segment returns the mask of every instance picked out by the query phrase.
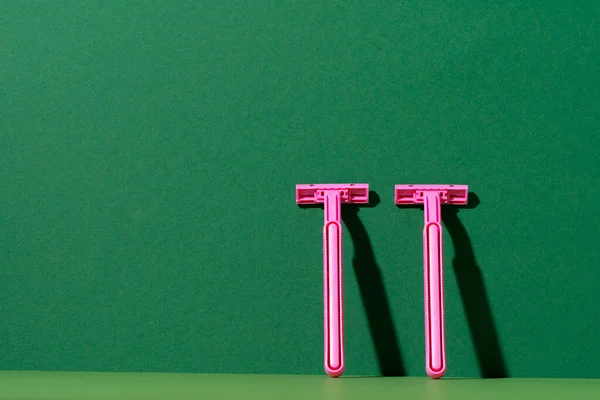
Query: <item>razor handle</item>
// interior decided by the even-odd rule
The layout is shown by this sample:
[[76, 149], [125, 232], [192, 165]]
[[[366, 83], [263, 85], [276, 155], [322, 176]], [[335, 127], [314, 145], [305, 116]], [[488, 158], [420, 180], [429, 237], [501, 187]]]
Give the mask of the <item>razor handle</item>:
[[441, 200], [439, 192], [425, 192], [424, 199], [425, 222], [423, 231], [424, 255], [425, 330], [426, 360], [426, 371], [429, 376], [436, 379], [440, 378], [444, 375], [446, 368], [444, 317], [443, 263], [443, 251], [441, 217]]
[[343, 292], [342, 237], [341, 214], [341, 193], [333, 190], [325, 192], [324, 206], [325, 218], [323, 232], [324, 254], [324, 335], [325, 341], [324, 345], [325, 371], [330, 377], [339, 377], [344, 371], [343, 326]]
[[441, 222], [441, 205], [466, 205], [468, 201], [468, 185], [438, 185], [402, 184], [395, 186], [394, 202], [399, 205], [423, 204], [424, 208], [423, 248], [424, 260], [424, 303], [425, 325], [426, 371], [431, 378], [438, 379], [445, 375], [446, 369], [445, 338], [444, 303], [443, 258], [443, 232]]

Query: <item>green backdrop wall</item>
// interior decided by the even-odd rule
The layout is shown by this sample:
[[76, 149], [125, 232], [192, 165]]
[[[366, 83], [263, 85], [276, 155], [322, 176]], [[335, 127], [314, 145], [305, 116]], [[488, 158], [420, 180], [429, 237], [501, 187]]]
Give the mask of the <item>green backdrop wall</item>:
[[0, 368], [6, 370], [78, 370], [322, 374], [322, 211], [295, 206], [295, 183], [368, 182], [380, 204], [358, 210], [345, 207], [346, 374], [424, 375], [421, 210], [394, 207], [394, 183], [467, 183], [474, 194], [467, 209], [444, 208], [448, 376], [600, 377], [600, 293], [598, 144], [600, 7], [592, 0], [569, 5], [559, 1], [239, 1], [4, 1], [0, 5]]

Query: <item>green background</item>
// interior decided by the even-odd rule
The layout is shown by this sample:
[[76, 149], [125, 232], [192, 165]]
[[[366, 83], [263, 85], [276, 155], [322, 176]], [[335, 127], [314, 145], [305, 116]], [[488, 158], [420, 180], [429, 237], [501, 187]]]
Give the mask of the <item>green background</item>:
[[560, 1], [230, 1], [28, 1], [4, 0], [0, 8], [0, 370], [131, 371], [322, 374], [322, 211], [296, 207], [293, 188], [296, 183], [365, 182], [379, 195], [380, 204], [359, 210], [344, 207], [346, 373], [353, 375], [424, 375], [421, 210], [393, 206], [394, 183], [466, 183], [476, 195], [467, 209], [445, 208], [446, 302], [448, 376], [600, 377], [600, 292], [598, 146], [600, 7], [595, 0], [569, 5]]

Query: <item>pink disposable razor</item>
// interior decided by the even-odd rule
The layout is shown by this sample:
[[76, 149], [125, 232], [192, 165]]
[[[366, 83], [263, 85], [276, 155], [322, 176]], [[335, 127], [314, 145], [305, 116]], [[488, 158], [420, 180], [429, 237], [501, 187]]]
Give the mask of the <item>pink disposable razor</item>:
[[339, 377], [344, 371], [343, 320], [343, 274], [341, 207], [341, 203], [348, 203], [365, 204], [369, 202], [369, 184], [307, 184], [296, 186], [296, 203], [300, 205], [319, 204], [324, 204], [323, 250], [324, 268], [324, 364], [326, 373], [332, 377]]
[[423, 232], [424, 250], [425, 335], [426, 349], [426, 371], [429, 376], [435, 379], [441, 378], [446, 370], [443, 283], [443, 256], [441, 216], [441, 204], [458, 205], [467, 205], [468, 193], [468, 185], [416, 185], [395, 185], [395, 203], [399, 205], [424, 204], [424, 228]]

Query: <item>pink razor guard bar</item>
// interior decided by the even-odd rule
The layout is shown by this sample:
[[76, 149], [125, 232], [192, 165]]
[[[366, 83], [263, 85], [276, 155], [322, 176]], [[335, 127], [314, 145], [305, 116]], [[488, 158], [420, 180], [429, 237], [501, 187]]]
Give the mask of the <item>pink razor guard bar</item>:
[[431, 378], [438, 379], [444, 376], [446, 369], [444, 310], [443, 267], [443, 238], [441, 222], [441, 204], [466, 205], [468, 198], [468, 185], [427, 185], [415, 184], [413, 185], [395, 185], [395, 203], [399, 205], [424, 204], [424, 228], [423, 232], [424, 264], [425, 318], [426, 372]]
[[324, 204], [323, 250], [324, 270], [324, 365], [326, 373], [332, 377], [338, 377], [342, 375], [345, 366], [344, 359], [343, 328], [343, 270], [341, 208], [341, 204], [346, 203], [367, 204], [369, 200], [369, 184], [323, 184], [315, 185], [296, 185], [296, 203], [300, 205], [315, 204]]

